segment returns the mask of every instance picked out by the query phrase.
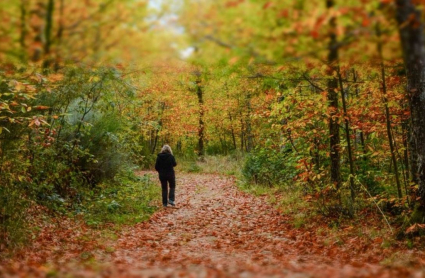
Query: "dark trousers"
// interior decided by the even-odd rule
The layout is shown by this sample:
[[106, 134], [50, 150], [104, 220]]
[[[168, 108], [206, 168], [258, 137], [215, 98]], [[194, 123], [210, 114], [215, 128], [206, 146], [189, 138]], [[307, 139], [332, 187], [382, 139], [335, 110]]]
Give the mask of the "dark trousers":
[[[169, 175], [165, 176], [159, 176], [160, 182], [161, 182], [162, 192], [162, 201], [163, 205], [167, 205], [169, 200], [173, 202], [174, 202], [175, 198], [175, 188], [176, 184], [175, 179], [175, 175]], [[168, 190], [168, 184], [170, 189]]]

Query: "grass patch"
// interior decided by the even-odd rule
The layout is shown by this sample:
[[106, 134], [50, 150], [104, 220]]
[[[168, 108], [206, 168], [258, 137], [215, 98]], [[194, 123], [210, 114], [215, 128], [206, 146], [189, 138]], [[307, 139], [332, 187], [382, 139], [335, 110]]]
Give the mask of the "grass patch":
[[295, 214], [294, 217], [293, 224], [295, 228], [299, 228], [304, 226], [306, 222], [306, 218], [307, 218], [306, 214], [302, 212]]
[[292, 214], [307, 210], [311, 207], [309, 203], [305, 201], [303, 197], [303, 193], [301, 189], [296, 187], [292, 187], [289, 185], [276, 185], [271, 187], [266, 185], [248, 183], [244, 181], [241, 181], [238, 183], [238, 187], [245, 192], [252, 194], [256, 196], [265, 196], [270, 204], [274, 205], [276, 209], [280, 210], [284, 214]]
[[408, 253], [400, 251], [395, 251], [389, 256], [387, 258], [380, 262], [381, 265], [389, 267], [400, 267], [411, 266], [416, 260], [417, 262], [417, 254], [412, 253]]
[[134, 224], [148, 219], [159, 207], [151, 202], [160, 196], [160, 187], [156, 183], [152, 181], [153, 177], [147, 174], [143, 176], [135, 176], [132, 172], [118, 175], [113, 184], [105, 185], [100, 194], [95, 194], [90, 198], [86, 199], [83, 205], [83, 213], [86, 223], [91, 226], [102, 226], [107, 223], [120, 224]]
[[228, 175], [234, 175], [238, 176], [241, 174], [241, 170], [244, 159], [243, 155], [239, 154], [233, 154], [235, 155], [221, 156], [222, 155], [210, 156], [208, 155], [201, 158], [195, 159], [184, 159], [179, 161], [179, 167], [181, 171], [193, 173], [197, 173], [201, 172], [206, 173], [214, 173]]
[[276, 188], [273, 188], [260, 185], [256, 184], [252, 184], [243, 182], [239, 182], [238, 184], [240, 189], [241, 189], [245, 192], [252, 194], [256, 196], [260, 196], [271, 195], [276, 191]]

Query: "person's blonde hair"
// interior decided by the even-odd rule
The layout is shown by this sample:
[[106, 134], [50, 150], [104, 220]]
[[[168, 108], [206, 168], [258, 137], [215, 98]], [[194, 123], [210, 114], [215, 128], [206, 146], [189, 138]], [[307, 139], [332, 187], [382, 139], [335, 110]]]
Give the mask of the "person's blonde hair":
[[161, 153], [168, 153], [173, 154], [172, 150], [170, 146], [166, 144], [166, 145], [163, 146], [161, 150]]

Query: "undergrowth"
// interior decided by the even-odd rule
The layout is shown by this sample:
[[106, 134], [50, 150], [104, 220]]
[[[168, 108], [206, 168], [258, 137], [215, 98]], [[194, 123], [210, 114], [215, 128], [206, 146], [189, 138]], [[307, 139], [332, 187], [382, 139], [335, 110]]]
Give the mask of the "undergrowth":
[[90, 225], [96, 227], [107, 223], [122, 224], [134, 224], [146, 220], [156, 211], [158, 207], [154, 202], [160, 195], [160, 187], [153, 182], [151, 175], [147, 174], [139, 177], [131, 172], [126, 172], [118, 175], [114, 180], [112, 184], [104, 184], [105, 188], [86, 199], [80, 208], [86, 222]]
[[241, 171], [242, 165], [244, 161], [244, 156], [238, 152], [234, 154], [225, 156], [223, 155], [207, 155], [200, 158], [196, 158], [178, 159], [178, 164], [179, 170], [184, 172], [195, 173], [214, 173], [219, 174], [241, 176]]
[[[357, 244], [363, 248], [371, 248], [383, 251], [381, 265], [394, 265], [400, 258], [404, 252], [394, 253], [393, 250], [420, 249], [424, 247], [420, 236], [411, 236], [401, 239], [396, 238], [396, 230], [400, 225], [400, 215], [396, 214], [385, 213], [386, 220], [375, 203], [363, 201], [357, 203], [356, 209], [356, 213], [351, 219], [342, 214], [332, 216], [324, 215], [318, 207], [318, 203], [311, 200], [310, 196], [295, 186], [281, 184], [272, 186], [250, 183], [242, 180], [238, 183], [238, 187], [245, 192], [264, 198], [276, 209], [282, 214], [288, 216], [288, 223], [295, 229], [302, 233], [307, 233], [312, 232], [316, 234], [319, 242], [325, 246], [331, 246], [349, 248], [354, 244]], [[401, 265], [413, 260], [409, 257], [403, 259]], [[391, 225], [391, 229], [385, 221], [388, 220]]]
[[242, 179], [238, 184], [238, 187], [245, 192], [258, 196], [266, 197], [265, 198], [272, 206], [283, 214], [293, 216], [293, 222], [294, 226], [299, 227], [303, 226], [307, 223], [310, 216], [316, 214], [316, 212], [310, 208], [312, 208], [310, 203], [305, 200], [303, 191], [298, 187], [294, 187], [288, 184], [283, 184], [272, 186], [265, 186], [260, 184], [250, 183]]

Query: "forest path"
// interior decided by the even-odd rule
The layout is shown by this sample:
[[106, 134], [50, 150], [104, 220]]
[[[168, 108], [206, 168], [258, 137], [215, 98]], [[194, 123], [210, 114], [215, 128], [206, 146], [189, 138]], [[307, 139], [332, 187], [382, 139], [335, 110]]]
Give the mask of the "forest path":
[[[68, 219], [58, 219], [58, 226], [44, 229], [32, 247], [9, 261], [0, 264], [0, 277], [196, 277], [240, 277], [244, 278], [259, 277], [289, 277], [293, 278], [322, 277], [424, 277], [424, 272], [419, 269], [409, 269], [403, 266], [387, 268], [378, 263], [386, 257], [381, 248], [372, 248], [370, 242], [362, 241], [356, 236], [342, 244], [335, 243], [328, 235], [321, 236], [321, 231], [293, 228], [291, 217], [283, 214], [268, 204], [265, 199], [242, 192], [236, 187], [234, 178], [212, 174], [189, 174], [177, 173], [176, 200], [177, 208], [164, 208], [155, 213], [149, 221], [129, 226], [112, 234], [113, 228], [102, 230], [94, 230]], [[105, 233], [111, 233], [111, 237], [105, 241]], [[144, 174], [156, 174], [152, 172], [140, 172]]]
[[[102, 275], [109, 276], [138, 277], [292, 277], [300, 278], [309, 277], [412, 277], [413, 273], [404, 269], [386, 268], [375, 263], [366, 263], [368, 258], [358, 259], [349, 250], [345, 253], [317, 242], [312, 232], [301, 234], [291, 225], [289, 217], [283, 215], [262, 199], [245, 193], [237, 189], [233, 178], [211, 174], [177, 174], [176, 201], [178, 209], [166, 208], [156, 213], [149, 221], [132, 227], [125, 231], [118, 240], [111, 258], [111, 265]], [[414, 277], [422, 277], [422, 274], [417, 272]]]

